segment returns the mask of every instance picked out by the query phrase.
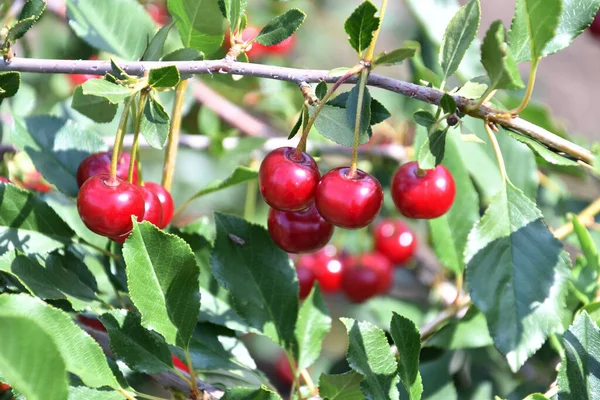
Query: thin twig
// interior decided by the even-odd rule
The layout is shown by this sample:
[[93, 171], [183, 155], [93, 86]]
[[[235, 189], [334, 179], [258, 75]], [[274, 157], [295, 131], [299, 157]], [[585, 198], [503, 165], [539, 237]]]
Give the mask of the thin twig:
[[[287, 81], [296, 83], [300, 82], [315, 83], [322, 81], [333, 84], [339, 77], [329, 75], [329, 70], [300, 69], [223, 60], [211, 60], [209, 61], [162, 62], [125, 62], [118, 64], [128, 74], [141, 76], [150, 69], [174, 64], [182, 74], [229, 74], [249, 76]], [[592, 165], [594, 158], [592, 152], [521, 118], [502, 113], [484, 105], [477, 107], [477, 101], [458, 96], [453, 96], [459, 110], [475, 118], [487, 120], [536, 140], [556, 151], [561, 152]], [[78, 60], [29, 59], [14, 57], [9, 64], [0, 60], [0, 71], [12, 71], [46, 73], [85, 74], [104, 74], [111, 71], [110, 61]], [[377, 74], [370, 74], [368, 85], [385, 89], [430, 104], [439, 105], [443, 92], [439, 90], [395, 79]], [[357, 76], [348, 79], [345, 83], [357, 83]]]

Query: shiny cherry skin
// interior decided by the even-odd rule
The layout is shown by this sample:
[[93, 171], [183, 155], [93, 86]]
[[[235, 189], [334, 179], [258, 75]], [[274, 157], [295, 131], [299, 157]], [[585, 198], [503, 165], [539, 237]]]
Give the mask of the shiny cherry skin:
[[305, 299], [309, 295], [316, 280], [316, 276], [312, 268], [305, 266], [301, 265], [297, 265], [296, 270], [297, 275], [299, 283], [299, 296], [300, 300]]
[[346, 262], [346, 266], [342, 280], [342, 289], [348, 298], [355, 302], [362, 302], [378, 294], [386, 293], [391, 287], [393, 280], [393, 266], [389, 260], [383, 255], [376, 252], [350, 257]]
[[308, 208], [298, 211], [281, 211], [274, 209], [269, 210], [268, 223], [268, 230], [271, 237], [278, 246], [289, 253], [306, 253], [315, 251], [325, 246], [329, 241], [333, 235], [334, 227], [322, 218], [313, 203]]
[[158, 227], [162, 224], [162, 205], [157, 195], [145, 186], [138, 186], [138, 188], [141, 192], [144, 198], [145, 208], [144, 216], [143, 220], [151, 223]]
[[169, 225], [173, 217], [174, 211], [174, 203], [171, 194], [161, 185], [157, 183], [151, 182], [145, 182], [144, 186], [155, 194], [158, 198], [162, 206], [162, 220], [161, 224], [156, 226], [162, 229]]
[[369, 225], [377, 216], [383, 204], [383, 191], [381, 185], [377, 179], [361, 170], [357, 170], [354, 177], [349, 177], [350, 167], [339, 167], [330, 171], [322, 177], [317, 187], [315, 202], [319, 212], [327, 221], [336, 226], [348, 229], [357, 229]]
[[444, 165], [438, 165], [435, 169], [429, 170], [419, 170], [417, 161], [412, 161], [403, 165], [397, 170], [392, 179], [391, 186], [391, 191], [392, 197], [397, 209], [405, 216], [409, 218], [424, 219], [431, 219], [439, 217], [446, 213], [451, 207], [454, 201], [456, 190], [454, 180], [449, 170]]
[[302, 255], [298, 262], [298, 267], [304, 267], [312, 269], [315, 275], [316, 279], [319, 283], [321, 291], [325, 293], [333, 293], [339, 291], [341, 287], [341, 282], [345, 264], [345, 257], [343, 257], [334, 245], [327, 245], [322, 249], [312, 254]]
[[[77, 171], [77, 182], [80, 188], [86, 180], [92, 176], [104, 173], [109, 173], [110, 169], [112, 153], [110, 150], [106, 152], [100, 152], [92, 154], [84, 159], [80, 164]], [[124, 180], [128, 180], [128, 174], [130, 159], [130, 154], [126, 152], [122, 152], [119, 157], [117, 164], [117, 177]], [[137, 163], [134, 167], [133, 178], [133, 183], [138, 183], [138, 170]]]
[[265, 202], [275, 209], [285, 211], [298, 211], [306, 208], [314, 202], [315, 194], [320, 177], [318, 166], [312, 157], [304, 152], [296, 159], [294, 147], [283, 147], [271, 151], [262, 161], [259, 171], [259, 187]]
[[278, 378], [285, 384], [290, 385], [293, 383], [294, 379], [293, 373], [288, 360], [286, 356], [282, 354], [278, 359], [275, 365], [275, 370]]
[[590, 26], [590, 32], [594, 35], [598, 37], [600, 37], [600, 11], [595, 17], [595, 18]]
[[178, 369], [187, 373], [189, 373], [189, 369], [187, 365], [178, 357], [177, 356], [172, 354], [172, 360], [174, 367]]
[[118, 178], [113, 178], [108, 174], [98, 174], [88, 179], [80, 189], [77, 200], [78, 212], [85, 225], [92, 231], [100, 235], [111, 237], [116, 237], [128, 234], [133, 228], [131, 216], [136, 216], [138, 220], [142, 220], [144, 213], [144, 199], [142, 194], [136, 186]]
[[94, 317], [89, 317], [82, 314], [81, 314], [77, 316], [78, 321], [82, 324], [97, 330], [106, 332], [106, 329], [102, 323], [101, 324], [100, 320]]
[[414, 233], [404, 222], [397, 220], [386, 219], [377, 224], [373, 233], [375, 249], [390, 260], [394, 264], [402, 264], [407, 262], [415, 253], [417, 246], [417, 239]]

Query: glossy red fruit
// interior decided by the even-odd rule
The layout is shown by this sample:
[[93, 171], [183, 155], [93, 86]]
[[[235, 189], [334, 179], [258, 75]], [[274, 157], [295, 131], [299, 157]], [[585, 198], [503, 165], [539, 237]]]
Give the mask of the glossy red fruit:
[[590, 32], [596, 36], [600, 37], [600, 11], [595, 17], [595, 18], [590, 26]]
[[293, 373], [288, 360], [286, 356], [282, 355], [277, 361], [275, 365], [275, 368], [277, 376], [283, 383], [290, 385], [293, 383], [294, 379]]
[[172, 360], [174, 367], [182, 371], [189, 373], [189, 369], [187, 365], [178, 357], [174, 355], [172, 355]]
[[144, 185], [147, 189], [151, 190], [158, 198], [162, 206], [162, 222], [160, 225], [156, 225], [161, 229], [166, 227], [171, 222], [174, 212], [174, 203], [171, 194], [161, 185], [157, 183], [151, 182], [145, 182]]
[[104, 326], [97, 318], [88, 317], [81, 314], [77, 316], [78, 321], [83, 324], [94, 329], [101, 331], [106, 331], [106, 330]]
[[301, 256], [298, 262], [298, 267], [306, 267], [311, 269], [315, 275], [316, 279], [319, 283], [321, 291], [327, 293], [333, 293], [340, 290], [342, 277], [344, 269], [345, 260], [334, 245], [327, 245], [322, 249], [315, 253]]
[[262, 162], [259, 171], [259, 187], [265, 202], [275, 209], [285, 211], [298, 211], [306, 208], [314, 202], [315, 194], [320, 177], [318, 166], [312, 157], [303, 152], [297, 160], [295, 156], [295, 149], [290, 147], [283, 147], [274, 150], [267, 155]]
[[162, 215], [162, 205], [157, 195], [151, 190], [144, 186], [138, 186], [138, 188], [141, 192], [144, 198], [145, 210], [143, 220], [151, 223], [158, 227], [162, 225], [163, 216]]
[[0, 176], [0, 182], [8, 183], [12, 183], [11, 182], [8, 178], [4, 176]]
[[451, 207], [454, 201], [456, 189], [454, 180], [449, 170], [444, 165], [438, 165], [435, 169], [429, 170], [419, 170], [417, 161], [413, 161], [403, 165], [397, 170], [392, 179], [391, 186], [391, 191], [392, 197], [397, 209], [405, 216], [410, 218], [431, 219], [439, 217], [447, 212]]
[[376, 295], [387, 292], [390, 288], [393, 281], [393, 267], [389, 260], [381, 254], [377, 253], [368, 253], [348, 258], [342, 280], [342, 289], [348, 298], [355, 302], [362, 302]]
[[146, 7], [148, 13], [154, 21], [156, 23], [159, 25], [164, 25], [170, 22], [170, 16], [166, 8], [160, 5], [152, 4], [147, 4]]
[[[101, 77], [100, 75], [86, 74], [69, 74], [68, 77], [73, 87], [80, 85], [81, 85], [87, 81], [87, 80]], [[98, 60], [98, 56], [94, 55], [89, 58], [89, 60]]]
[[281, 56], [289, 54], [293, 50], [295, 43], [295, 35], [292, 35], [281, 42], [277, 44], [270, 46], [264, 46], [265, 51], [269, 54], [277, 55]]
[[386, 293], [391, 288], [393, 281], [393, 264], [382, 254], [378, 252], [370, 252], [348, 258], [346, 262], [346, 271], [353, 269], [369, 269], [375, 272], [378, 276], [377, 293]]
[[11, 389], [11, 386], [5, 383], [1, 382], [0, 383], [0, 393], [6, 392], [7, 391]]
[[388, 220], [381, 221], [374, 229], [374, 245], [375, 249], [390, 260], [393, 264], [402, 264], [408, 261], [415, 253], [417, 246], [417, 239], [414, 233], [404, 222], [397, 220]]
[[361, 170], [357, 170], [355, 176], [351, 178], [347, 177], [351, 168], [345, 167], [340, 167], [330, 171], [322, 177], [317, 187], [315, 203], [320, 214], [329, 222], [334, 225], [348, 229], [357, 229], [369, 225], [377, 216], [383, 204], [383, 191], [381, 185], [377, 179]]
[[[101, 152], [92, 154], [84, 159], [79, 166], [77, 172], [77, 182], [80, 188], [86, 180], [92, 176], [104, 173], [109, 173], [110, 171], [112, 152], [108, 151], [109, 152]], [[117, 168], [117, 177], [124, 180], [128, 180], [128, 174], [130, 159], [130, 154], [126, 152], [122, 152], [118, 159]], [[137, 164], [134, 166], [133, 179], [134, 184], [138, 182], [138, 170]]]
[[278, 246], [289, 253], [306, 253], [315, 251], [325, 246], [329, 241], [333, 235], [334, 227], [322, 218], [314, 204], [303, 210], [297, 211], [281, 211], [274, 209], [269, 210], [268, 223], [268, 230], [271, 237]]
[[128, 234], [133, 228], [131, 216], [135, 215], [139, 221], [144, 217], [144, 202], [143, 195], [136, 186], [118, 178], [113, 178], [108, 174], [99, 174], [88, 179], [80, 189], [77, 200], [78, 212], [85, 225], [92, 231], [103, 236], [116, 237]]
[[309, 295], [316, 280], [316, 276], [312, 268], [299, 264], [296, 268], [297, 275], [299, 283], [299, 298], [302, 300], [306, 298]]

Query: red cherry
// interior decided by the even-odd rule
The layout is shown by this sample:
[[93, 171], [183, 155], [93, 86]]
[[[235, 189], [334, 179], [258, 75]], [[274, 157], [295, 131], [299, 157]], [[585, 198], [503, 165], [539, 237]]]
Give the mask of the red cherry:
[[170, 17], [169, 13], [163, 6], [154, 4], [147, 4], [146, 7], [148, 13], [157, 25], [164, 25], [169, 23]]
[[136, 186], [118, 178], [113, 178], [108, 174], [99, 174], [88, 179], [80, 189], [77, 200], [77, 205], [80, 217], [86, 226], [92, 231], [103, 236], [116, 237], [128, 234], [133, 228], [131, 216], [135, 215], [139, 221], [144, 217], [144, 199], [142, 194]]
[[[246, 54], [249, 59], [258, 59], [264, 56], [266, 52], [267, 47], [259, 43], [255, 42], [251, 46], [251, 47], [246, 49]], [[261, 30], [254, 26], [247, 26], [242, 33], [242, 40], [246, 41], [254, 39]]]
[[178, 369], [187, 373], [189, 373], [189, 369], [187, 365], [178, 357], [176, 355], [172, 355], [172, 360], [174, 367]]
[[0, 176], [0, 182], [8, 183], [12, 183], [11, 182], [8, 178], [4, 176]]
[[591, 25], [590, 26], [590, 32], [595, 35], [600, 37], [600, 11], [595, 17]]
[[265, 47], [266, 52], [270, 54], [283, 56], [291, 52], [294, 46], [295, 42], [295, 35], [292, 35], [281, 42], [277, 44], [270, 46]]
[[301, 253], [312, 252], [321, 248], [326, 245], [333, 235], [334, 227], [322, 218], [313, 204], [306, 209], [294, 212], [290, 211], [281, 211], [274, 209], [269, 210], [268, 223], [268, 231], [274, 242], [281, 248], [289, 253]]
[[339, 253], [336, 247], [332, 245], [327, 245], [316, 253], [302, 256], [299, 261], [299, 266], [304, 266], [312, 268], [318, 282], [322, 291], [326, 293], [331, 293], [339, 291], [341, 284], [342, 276], [344, 269], [345, 259]]
[[0, 383], [0, 394], [7, 391], [11, 389], [11, 386], [5, 383], [1, 382]]
[[106, 330], [103, 324], [96, 318], [92, 318], [79, 314], [81, 315], [77, 315], [77, 318], [80, 323], [94, 329], [101, 331], [106, 331]]
[[375, 226], [374, 235], [375, 249], [388, 258], [393, 264], [402, 264], [408, 261], [415, 253], [417, 246], [417, 238], [410, 228], [404, 222], [397, 220], [384, 220]]
[[376, 218], [383, 204], [383, 190], [378, 180], [372, 176], [358, 169], [352, 178], [347, 177], [351, 168], [345, 167], [340, 167], [330, 171], [322, 177], [317, 187], [316, 196], [316, 205], [321, 215], [329, 222], [334, 225], [348, 229], [355, 229], [367, 226]]
[[[77, 182], [80, 188], [86, 180], [92, 176], [104, 173], [109, 173], [110, 169], [112, 152], [110, 151], [92, 154], [84, 159], [79, 166], [77, 172]], [[119, 157], [117, 165], [117, 177], [124, 180], [128, 180], [128, 174], [130, 159], [130, 154], [126, 152], [122, 152]], [[135, 163], [133, 175], [133, 183], [138, 183], [138, 170], [137, 165]]]
[[306, 298], [310, 293], [314, 284], [316, 277], [311, 267], [303, 266], [300, 263], [296, 268], [297, 275], [299, 283], [299, 298], [302, 300]]
[[157, 195], [149, 189], [144, 186], [138, 186], [138, 188], [141, 192], [144, 198], [145, 210], [143, 220], [151, 223], [158, 227], [162, 224], [162, 205]]
[[162, 222], [158, 227], [162, 229], [166, 227], [171, 222], [174, 212], [174, 203], [171, 194], [161, 185], [157, 183], [149, 182], [145, 182], [144, 186], [155, 194], [158, 198], [162, 206]]
[[282, 355], [277, 361], [275, 365], [276, 372], [279, 379], [284, 383], [290, 385], [293, 383], [294, 379], [293, 372], [291, 368], [288, 360], [286, 356]]
[[444, 165], [438, 165], [435, 169], [429, 170], [419, 170], [417, 161], [412, 161], [403, 165], [397, 170], [392, 179], [391, 186], [391, 191], [392, 197], [397, 209], [405, 216], [410, 218], [431, 219], [439, 217], [447, 212], [452, 206], [455, 196], [456, 189], [454, 180], [449, 170]]
[[298, 211], [306, 208], [313, 203], [320, 174], [317, 164], [311, 156], [303, 152], [297, 160], [295, 156], [295, 149], [290, 147], [283, 147], [274, 150], [267, 155], [261, 164], [258, 175], [260, 191], [267, 204], [276, 209], [284, 211]]
[[378, 253], [367, 253], [359, 256], [351, 257], [348, 261], [342, 279], [342, 288], [347, 297], [354, 302], [362, 302], [378, 294], [387, 292], [390, 288], [393, 281], [393, 266], [386, 257]]
[[[73, 87], [81, 85], [90, 79], [98, 78], [102, 77], [100, 75], [86, 74], [69, 74], [68, 77]], [[90, 60], [98, 60], [98, 57], [96, 55], [92, 55], [89, 59]]]
[[390, 289], [393, 282], [393, 266], [389, 259], [380, 253], [376, 252], [369, 253], [365, 253], [358, 256], [350, 257], [346, 262], [346, 270], [355, 269], [369, 269], [375, 272], [378, 276], [377, 293], [385, 293]]

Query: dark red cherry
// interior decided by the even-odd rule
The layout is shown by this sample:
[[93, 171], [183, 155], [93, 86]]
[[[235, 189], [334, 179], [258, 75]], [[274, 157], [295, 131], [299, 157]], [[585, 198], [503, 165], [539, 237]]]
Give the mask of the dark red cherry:
[[189, 369], [187, 365], [178, 357], [177, 356], [172, 354], [172, 360], [174, 367], [178, 369], [187, 373], [189, 373]]
[[354, 268], [360, 268], [373, 270], [377, 273], [378, 277], [377, 293], [385, 293], [390, 289], [393, 282], [393, 264], [382, 254], [378, 252], [372, 252], [368, 253], [364, 253], [358, 256], [350, 257], [346, 262], [347, 270]]
[[92, 231], [103, 236], [116, 237], [128, 234], [133, 228], [131, 216], [135, 215], [139, 221], [144, 217], [144, 202], [143, 195], [136, 186], [118, 178], [113, 178], [108, 174], [99, 174], [87, 179], [80, 189], [77, 200], [78, 212], [85, 225]]
[[11, 389], [11, 386], [6, 383], [2, 382], [0, 382], [0, 394], [1, 394]]
[[402, 264], [408, 261], [415, 253], [417, 246], [417, 239], [414, 233], [406, 224], [401, 221], [388, 219], [378, 223], [374, 230], [374, 245], [375, 249], [390, 260], [393, 264]]
[[284, 383], [290, 385], [293, 383], [294, 379], [293, 372], [291, 368], [288, 360], [286, 356], [282, 355], [277, 361], [275, 367], [276, 372], [279, 379]]
[[316, 277], [314, 272], [311, 267], [304, 266], [299, 263], [296, 268], [297, 275], [299, 283], [299, 298], [302, 300], [306, 298], [310, 293], [314, 284]]
[[78, 321], [84, 325], [100, 331], [106, 331], [106, 329], [102, 323], [101, 324], [100, 320], [94, 317], [89, 317], [81, 314], [77, 316]]
[[456, 189], [454, 180], [449, 170], [444, 165], [438, 165], [435, 169], [429, 170], [419, 170], [417, 161], [413, 161], [403, 165], [397, 170], [392, 179], [391, 186], [391, 192], [393, 200], [398, 210], [405, 216], [410, 218], [431, 219], [439, 217], [447, 212], [451, 207], [454, 201]]
[[158, 227], [162, 225], [162, 205], [157, 195], [145, 186], [138, 186], [138, 188], [141, 192], [144, 198], [145, 207], [145, 211], [143, 220], [151, 223]]
[[369, 225], [377, 216], [383, 204], [383, 190], [378, 180], [372, 176], [358, 169], [352, 178], [348, 176], [350, 168], [346, 167], [340, 167], [330, 171], [322, 177], [317, 187], [316, 196], [316, 205], [319, 212], [327, 221], [334, 225], [348, 229], [357, 229]]
[[290, 147], [283, 147], [274, 150], [267, 155], [261, 164], [258, 177], [260, 190], [265, 202], [275, 209], [285, 211], [298, 211], [306, 208], [314, 202], [315, 193], [320, 176], [317, 164], [310, 155], [303, 153], [296, 160], [295, 155], [295, 149]]
[[[80, 188], [86, 180], [92, 176], [105, 173], [110, 173], [110, 169], [112, 152], [108, 151], [109, 152], [101, 152], [92, 154], [84, 159], [79, 166], [77, 172], [77, 182]], [[130, 154], [126, 152], [122, 152], [118, 159], [117, 168], [117, 177], [124, 180], [128, 180], [128, 174], [130, 159]], [[134, 167], [133, 179], [133, 183], [137, 185], [138, 179], [138, 169], [136, 164]]]
[[600, 38], [600, 11], [595, 17], [591, 25], [590, 26], [590, 32], [596, 36], [599, 36]]
[[268, 231], [274, 242], [281, 248], [289, 253], [304, 253], [316, 251], [327, 244], [333, 235], [334, 227], [322, 218], [313, 204], [306, 209], [294, 212], [290, 211], [281, 211], [274, 209], [269, 210], [268, 223]]
[[393, 281], [393, 267], [389, 260], [381, 254], [377, 253], [366, 253], [358, 256], [350, 257], [347, 262], [342, 281], [342, 288], [347, 297], [354, 302], [362, 302], [376, 295], [387, 292], [390, 288]]
[[306, 265], [311, 267], [314, 273], [322, 291], [326, 293], [333, 293], [340, 290], [342, 277], [344, 269], [345, 260], [334, 245], [327, 245], [316, 253], [302, 256], [299, 261], [299, 265]]
[[151, 190], [158, 198], [162, 206], [162, 222], [160, 225], [156, 225], [161, 229], [166, 227], [171, 221], [173, 217], [174, 211], [174, 203], [171, 194], [161, 185], [157, 183], [149, 182], [145, 182], [144, 185], [147, 189]]
[[8, 183], [12, 183], [11, 182], [8, 178], [4, 176], [0, 176], [0, 182]]

